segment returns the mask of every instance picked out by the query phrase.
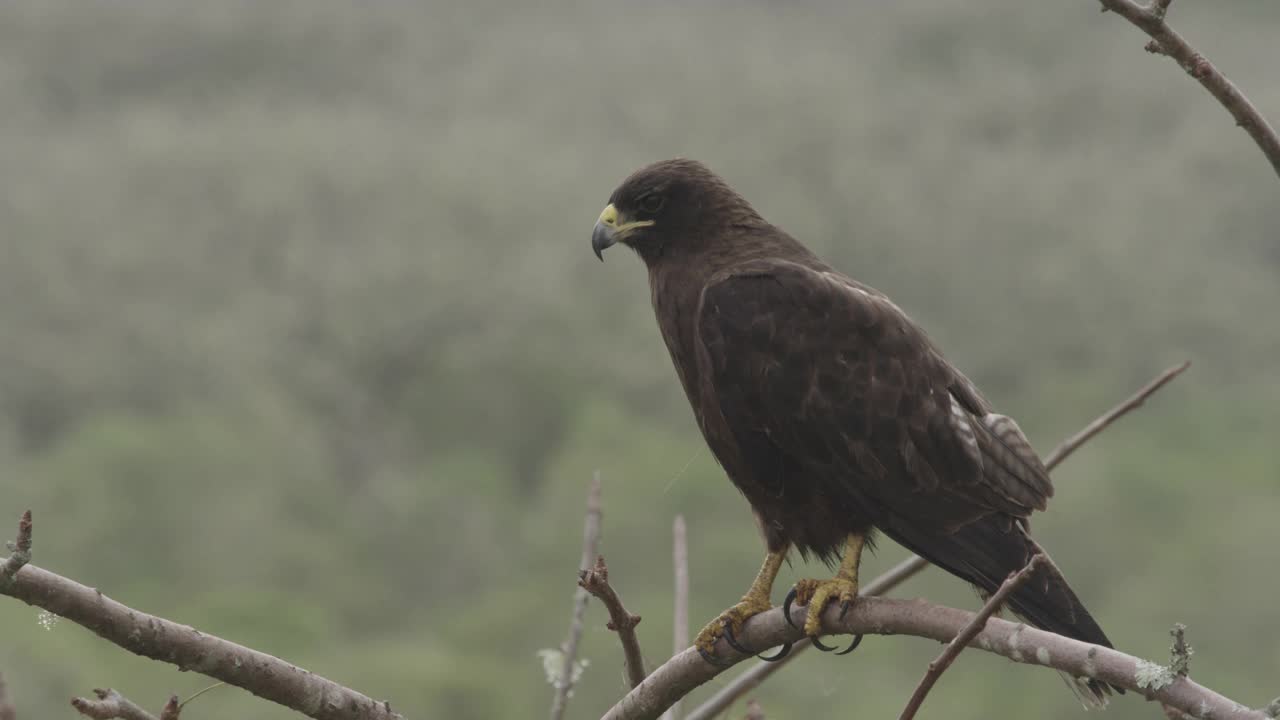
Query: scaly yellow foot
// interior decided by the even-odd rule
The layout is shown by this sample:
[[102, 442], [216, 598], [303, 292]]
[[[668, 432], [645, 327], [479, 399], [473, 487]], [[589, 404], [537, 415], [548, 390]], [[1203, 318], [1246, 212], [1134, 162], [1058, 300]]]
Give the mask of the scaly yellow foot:
[[[726, 637], [730, 645], [743, 653], [750, 654], [751, 652], [739, 644], [736, 638], [741, 632], [745, 621], [755, 615], [771, 609], [770, 595], [773, 583], [782, 562], [785, 550], [778, 552], [772, 552], [767, 555], [761, 569], [751, 587], [741, 601], [725, 611], [700, 631], [695, 640], [695, 646], [704, 659], [714, 664], [720, 664], [714, 653], [714, 646], [721, 637]], [[791, 645], [787, 645], [782, 652], [770, 659], [781, 659], [789, 650]]]
[[768, 597], [752, 597], [749, 593], [743, 600], [721, 613], [718, 617], [705, 626], [696, 636], [695, 645], [705, 656], [714, 655], [713, 648], [717, 641], [724, 636], [727, 627], [733, 637], [740, 636], [743, 625], [748, 618], [773, 608]]
[[815, 579], [798, 580], [794, 588], [795, 595], [794, 599], [797, 604], [808, 607], [803, 630], [806, 635], [816, 638], [821, 632], [821, 615], [827, 603], [835, 599], [839, 600], [843, 609], [847, 609], [857, 597], [858, 581], [837, 577], [825, 580]]
[[[833, 650], [819, 642], [817, 638], [821, 633], [821, 615], [829, 601], [840, 600], [842, 617], [856, 600], [858, 592], [858, 572], [861, 554], [866, 537], [861, 534], [851, 534], [847, 540], [845, 554], [836, 576], [827, 580], [807, 579], [798, 581], [788, 595], [783, 606], [787, 621], [791, 624], [790, 609], [793, 601], [808, 608], [802, 631], [809, 637], [816, 648], [826, 651]], [[848, 648], [837, 654], [846, 654], [856, 648], [862, 639], [859, 634]]]

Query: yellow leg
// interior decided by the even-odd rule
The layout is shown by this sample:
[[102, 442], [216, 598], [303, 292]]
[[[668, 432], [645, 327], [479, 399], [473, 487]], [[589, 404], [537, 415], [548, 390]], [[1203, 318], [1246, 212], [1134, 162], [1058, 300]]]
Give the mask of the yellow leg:
[[850, 534], [847, 539], [845, 552], [839, 569], [834, 577], [826, 580], [806, 579], [798, 581], [795, 586], [795, 599], [798, 604], [808, 606], [804, 630], [805, 634], [811, 637], [819, 636], [821, 628], [821, 614], [828, 602], [838, 598], [844, 607], [848, 607], [856, 598], [858, 591], [858, 574], [861, 556], [865, 541], [865, 534]]
[[729, 608], [699, 632], [694, 645], [706, 654], [713, 654], [712, 649], [716, 642], [724, 633], [725, 624], [730, 625], [735, 634], [740, 633], [743, 623], [752, 616], [771, 609], [770, 595], [774, 581], [783, 561], [786, 550], [769, 553], [751, 586], [740, 602]]

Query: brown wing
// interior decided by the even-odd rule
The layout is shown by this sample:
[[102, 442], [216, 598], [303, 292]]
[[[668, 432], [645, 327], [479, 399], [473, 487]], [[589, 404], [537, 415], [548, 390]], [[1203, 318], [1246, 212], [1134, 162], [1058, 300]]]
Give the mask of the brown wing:
[[716, 278], [703, 292], [697, 321], [704, 400], [718, 405], [726, 423], [742, 443], [762, 436], [797, 463], [807, 481], [832, 483], [857, 495], [870, 498], [895, 515], [925, 519], [953, 528], [993, 512], [1021, 518], [1044, 507], [1053, 490], [1045, 469], [1015, 422], [993, 412], [971, 383], [939, 354], [922, 330], [887, 298], [838, 274], [785, 261], [769, 260], [746, 264]]

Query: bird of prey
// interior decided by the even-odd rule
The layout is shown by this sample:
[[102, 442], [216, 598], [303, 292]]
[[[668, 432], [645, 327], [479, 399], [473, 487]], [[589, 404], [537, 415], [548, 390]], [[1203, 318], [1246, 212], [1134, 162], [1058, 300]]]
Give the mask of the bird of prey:
[[[1053, 490], [1045, 467], [1015, 421], [993, 410], [977, 388], [942, 355], [924, 331], [884, 294], [835, 270], [786, 232], [762, 218], [744, 198], [703, 164], [686, 158], [653, 163], [631, 174], [614, 191], [593, 229], [591, 244], [596, 255], [619, 243], [632, 249], [646, 263], [656, 320], [705, 441], [728, 476], [749, 501], [763, 532], [768, 555], [746, 595], [698, 633], [695, 645], [713, 663], [715, 642], [724, 635], [733, 645], [745, 619], [769, 609], [773, 580], [791, 548], [839, 566], [834, 578], [800, 580], [786, 600], [808, 606], [803, 631], [816, 641], [825, 604], [837, 600], [846, 611], [857, 595], [859, 558], [875, 529], [987, 594], [1042, 550], [1029, 535], [1028, 516], [1044, 507]], [[1009, 607], [1038, 628], [1110, 648], [1111, 643], [1052, 563], [1041, 563], [1035, 577], [1010, 596]], [[1092, 680], [1083, 689], [1100, 702], [1109, 688]]]

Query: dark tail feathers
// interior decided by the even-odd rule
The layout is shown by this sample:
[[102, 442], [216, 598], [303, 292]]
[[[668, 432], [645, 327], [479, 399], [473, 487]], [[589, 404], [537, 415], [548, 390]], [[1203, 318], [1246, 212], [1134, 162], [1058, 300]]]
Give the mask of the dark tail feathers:
[[[950, 534], [939, 534], [902, 524], [885, 525], [881, 529], [891, 538], [938, 566], [976, 586], [985, 595], [992, 594], [1010, 574], [1024, 567], [1034, 554], [1045, 552], [1024, 531], [1019, 524], [1004, 522], [1008, 518], [990, 517], [969, 524]], [[1035, 576], [1015, 591], [1007, 603], [1012, 610], [1036, 627], [1070, 638], [1111, 648], [1112, 643], [1072, 590], [1058, 568], [1051, 562], [1041, 564]], [[1086, 685], [1088, 694], [1099, 704], [1104, 704], [1113, 687], [1090, 679]], [[1123, 688], [1113, 688], [1116, 692], [1123, 694]]]

